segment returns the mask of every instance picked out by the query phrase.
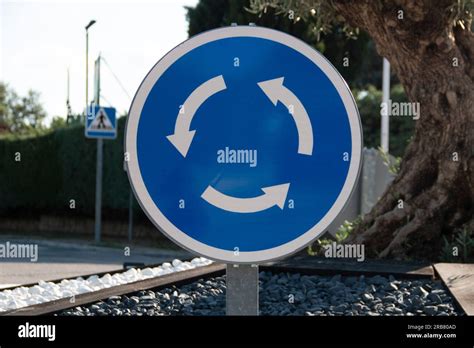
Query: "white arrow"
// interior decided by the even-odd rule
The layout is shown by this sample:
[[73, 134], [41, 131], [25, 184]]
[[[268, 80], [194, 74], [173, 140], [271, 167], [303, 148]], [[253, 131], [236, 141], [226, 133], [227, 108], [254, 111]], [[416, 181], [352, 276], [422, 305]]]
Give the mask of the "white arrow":
[[302, 104], [295, 94], [283, 85], [284, 77], [274, 79], [260, 82], [259, 81], [258, 85], [272, 102], [276, 106], [277, 102], [280, 101], [287, 107], [295, 122], [299, 136], [298, 154], [312, 155], [313, 147], [313, 134], [311, 122], [307, 112]]
[[209, 185], [201, 196], [205, 200], [209, 203], [221, 209], [232, 212], [241, 213], [252, 213], [262, 211], [270, 208], [276, 205], [284, 210], [284, 206], [290, 185], [290, 183], [261, 188], [264, 194], [256, 197], [248, 198], [239, 198], [226, 195], [218, 191]]
[[177, 116], [174, 133], [166, 137], [176, 148], [182, 155], [184, 157], [186, 157], [188, 151], [196, 131], [194, 130], [190, 131], [190, 126], [193, 118], [196, 112], [203, 103], [210, 97], [216, 93], [226, 89], [226, 85], [222, 75], [219, 75], [203, 83], [190, 94], [186, 100]]

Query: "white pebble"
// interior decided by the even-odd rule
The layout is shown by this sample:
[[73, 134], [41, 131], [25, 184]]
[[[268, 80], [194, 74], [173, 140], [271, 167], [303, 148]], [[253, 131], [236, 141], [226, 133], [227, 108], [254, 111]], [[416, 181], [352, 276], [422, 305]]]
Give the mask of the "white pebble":
[[181, 265], [182, 263], [182, 261], [177, 259], [174, 259], [172, 262], [173, 267], [177, 267]]
[[78, 277], [74, 279], [65, 279], [58, 283], [47, 282], [40, 280], [37, 285], [30, 287], [18, 287], [12, 290], [11, 289], [0, 291], [0, 312], [19, 308], [41, 303], [52, 301], [57, 299], [70, 297], [74, 295], [90, 292], [122, 284], [133, 282], [152, 277], [156, 277], [172, 273], [191, 269], [211, 264], [213, 261], [201, 257], [192, 259], [190, 262], [183, 262], [175, 258], [171, 263], [165, 261], [161, 266], [139, 270], [133, 268], [121, 273], [117, 273], [113, 275], [107, 274], [101, 277], [95, 275], [89, 276], [86, 280], [82, 277]]
[[168, 269], [172, 267], [172, 265], [168, 262], [166, 262], [162, 264], [163, 269]]
[[144, 277], [152, 277], [154, 274], [153, 270], [150, 268], [146, 268], [141, 271], [141, 272]]

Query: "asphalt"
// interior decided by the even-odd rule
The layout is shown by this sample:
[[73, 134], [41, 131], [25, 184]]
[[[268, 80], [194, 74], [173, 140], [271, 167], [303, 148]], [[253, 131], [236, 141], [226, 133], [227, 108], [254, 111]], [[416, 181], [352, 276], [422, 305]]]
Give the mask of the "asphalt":
[[46, 240], [30, 238], [21, 238], [10, 236], [0, 235], [0, 244], [30, 244], [38, 246], [38, 258], [35, 262], [25, 258], [21, 259], [12, 257], [0, 257], [0, 288], [16, 285], [34, 283], [40, 280], [46, 281], [116, 270], [122, 268], [124, 263], [141, 263], [148, 265], [160, 263], [178, 258], [182, 260], [194, 257], [184, 250], [170, 250], [130, 246], [130, 255], [125, 255], [125, 247], [107, 247], [99, 246], [83, 241]]

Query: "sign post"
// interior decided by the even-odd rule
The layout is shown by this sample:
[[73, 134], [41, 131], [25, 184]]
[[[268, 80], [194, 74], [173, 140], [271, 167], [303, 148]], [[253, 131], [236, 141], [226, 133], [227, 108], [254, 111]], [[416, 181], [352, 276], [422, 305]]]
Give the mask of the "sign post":
[[96, 168], [96, 185], [95, 208], [95, 226], [94, 230], [95, 240], [96, 243], [100, 243], [101, 239], [101, 213], [102, 191], [102, 187], [103, 165], [103, 139], [97, 139], [97, 145]]
[[347, 85], [335, 68], [318, 52], [298, 39], [280, 31], [252, 26], [233, 26], [209, 31], [188, 39], [164, 56], [147, 75], [137, 91], [129, 113], [125, 136], [125, 150], [129, 156], [127, 172], [138, 203], [157, 228], [178, 244], [192, 252], [227, 264], [227, 314], [258, 314], [258, 267], [250, 266], [282, 258], [300, 250], [320, 236], [343, 209], [357, 181], [361, 162], [362, 139], [360, 119], [354, 99]]
[[95, 87], [94, 102], [88, 110], [85, 129], [85, 136], [89, 138], [93, 138], [97, 139], [96, 166], [96, 181], [95, 204], [95, 229], [94, 227], [95, 242], [98, 243], [101, 241], [101, 214], [102, 192], [103, 160], [103, 139], [112, 139], [116, 138], [116, 112], [114, 108], [100, 107], [100, 55], [95, 62]]
[[236, 264], [227, 264], [226, 269], [226, 314], [236, 316], [246, 315], [249, 316], [257, 316], [259, 313], [259, 274], [258, 265]]
[[[103, 161], [103, 139], [98, 137], [97, 141], [96, 172], [96, 186], [95, 209], [95, 230], [94, 228], [95, 242], [100, 244], [101, 238], [101, 214], [102, 192]], [[100, 104], [100, 54], [95, 63], [95, 93], [94, 102], [98, 107]]]

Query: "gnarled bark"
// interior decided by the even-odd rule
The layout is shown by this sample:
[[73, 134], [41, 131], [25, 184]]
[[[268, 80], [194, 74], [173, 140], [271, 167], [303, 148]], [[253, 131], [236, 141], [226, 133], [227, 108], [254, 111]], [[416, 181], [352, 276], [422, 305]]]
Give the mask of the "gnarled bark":
[[[420, 119], [416, 120], [415, 134], [404, 155], [399, 174], [371, 211], [354, 231], [348, 242], [364, 243], [368, 252], [373, 256], [402, 258], [411, 257], [432, 258], [438, 256], [442, 235], [449, 235], [465, 223], [473, 227], [474, 167], [474, 38], [469, 25], [464, 28], [460, 25], [453, 26], [449, 10], [454, 1], [410, 0], [386, 1], [362, 0], [334, 0], [334, 6], [347, 22], [368, 32], [373, 39], [380, 55], [386, 57], [403, 85], [410, 101], [420, 103]], [[398, 19], [401, 10], [404, 19]], [[403, 202], [403, 208], [399, 208], [399, 202]]]

